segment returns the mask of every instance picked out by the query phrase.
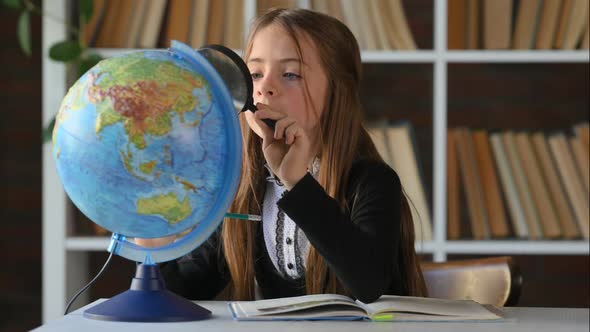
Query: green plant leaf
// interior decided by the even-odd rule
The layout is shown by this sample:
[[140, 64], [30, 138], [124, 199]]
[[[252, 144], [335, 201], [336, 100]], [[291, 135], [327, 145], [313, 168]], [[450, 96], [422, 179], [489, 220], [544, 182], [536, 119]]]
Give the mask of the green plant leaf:
[[82, 48], [78, 41], [63, 41], [52, 45], [49, 51], [49, 57], [54, 60], [64, 62], [68, 62], [75, 59], [79, 57], [82, 51]]
[[21, 0], [2, 0], [2, 4], [6, 7], [13, 9], [18, 9], [22, 8], [22, 4]]
[[95, 53], [91, 53], [84, 57], [80, 62], [78, 70], [78, 77], [82, 76], [85, 73], [103, 59], [103, 57]]
[[55, 124], [56, 119], [55, 116], [54, 116], [49, 123], [46, 128], [43, 129], [42, 137], [43, 143], [45, 143], [52, 140], [52, 135]]
[[80, 9], [80, 13], [82, 17], [85, 22], [89, 22], [93, 15], [94, 6], [93, 1], [94, 0], [81, 0], [79, 3]]
[[31, 38], [30, 21], [30, 13], [27, 11], [23, 11], [20, 16], [17, 26], [17, 31], [18, 39], [20, 46], [23, 51], [27, 56], [31, 56], [32, 52]]

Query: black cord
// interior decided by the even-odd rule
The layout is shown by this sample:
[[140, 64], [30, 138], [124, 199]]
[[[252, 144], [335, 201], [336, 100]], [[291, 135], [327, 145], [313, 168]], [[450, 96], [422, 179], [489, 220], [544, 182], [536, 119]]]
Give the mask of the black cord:
[[76, 293], [68, 303], [65, 310], [64, 315], [67, 315], [69, 310], [71, 306], [78, 297], [84, 292], [93, 284], [95, 283], [97, 279], [101, 276], [108, 266], [113, 256], [113, 253], [111, 252], [105, 263], [101, 269], [95, 277], [77, 293]]

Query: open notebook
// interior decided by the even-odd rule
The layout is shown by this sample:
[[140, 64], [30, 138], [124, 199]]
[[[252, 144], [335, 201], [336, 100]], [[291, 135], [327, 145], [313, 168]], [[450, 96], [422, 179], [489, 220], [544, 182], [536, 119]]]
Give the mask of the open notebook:
[[374, 302], [366, 304], [342, 295], [332, 294], [321, 294], [295, 297], [253, 301], [241, 301], [229, 302], [229, 307], [234, 319], [239, 320], [354, 320], [387, 321], [489, 321], [502, 319], [502, 314], [497, 308], [480, 304], [471, 300], [450, 300], [430, 298], [384, 295]]

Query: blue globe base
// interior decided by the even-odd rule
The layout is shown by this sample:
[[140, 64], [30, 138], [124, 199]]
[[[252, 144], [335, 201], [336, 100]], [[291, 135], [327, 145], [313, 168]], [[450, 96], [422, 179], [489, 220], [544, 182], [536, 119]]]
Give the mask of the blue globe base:
[[211, 317], [210, 311], [190, 301], [167, 290], [158, 265], [138, 264], [136, 273], [131, 285], [130, 289], [110, 299], [84, 311], [83, 316], [92, 319], [112, 321], [139, 322], [163, 322], [204, 320]]

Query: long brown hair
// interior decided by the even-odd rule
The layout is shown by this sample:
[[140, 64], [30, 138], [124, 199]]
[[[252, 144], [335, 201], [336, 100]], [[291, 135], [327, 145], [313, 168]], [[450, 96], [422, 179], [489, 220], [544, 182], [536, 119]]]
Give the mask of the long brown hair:
[[[337, 200], [342, 207], [346, 208], [345, 185], [354, 160], [361, 158], [382, 160], [362, 123], [362, 111], [358, 93], [361, 74], [361, 62], [358, 44], [350, 30], [338, 20], [326, 15], [303, 9], [276, 9], [268, 12], [254, 21], [248, 40], [245, 55], [249, 57], [255, 33], [272, 24], [278, 24], [289, 34], [297, 46], [301, 58], [301, 51], [297, 37], [303, 34], [313, 42], [319, 55], [323, 69], [328, 77], [329, 85], [325, 107], [320, 118], [320, 152], [321, 160], [318, 181], [330, 196]], [[226, 218], [223, 225], [222, 238], [223, 251], [231, 274], [231, 280], [228, 288], [229, 296], [236, 300], [250, 300], [254, 298], [254, 272], [256, 224]], [[244, 152], [241, 179], [236, 197], [231, 210], [239, 213], [260, 214], [265, 189], [264, 158], [261, 147], [262, 140], [250, 129], [242, 116]], [[401, 246], [398, 250], [399, 256], [395, 257], [400, 270], [406, 272], [402, 277], [409, 295], [426, 296], [426, 290], [414, 247], [414, 231], [412, 218], [406, 197], [402, 195]], [[328, 293], [347, 293], [334, 273], [330, 270], [322, 256], [311, 246], [307, 260], [305, 276], [307, 294]]]

